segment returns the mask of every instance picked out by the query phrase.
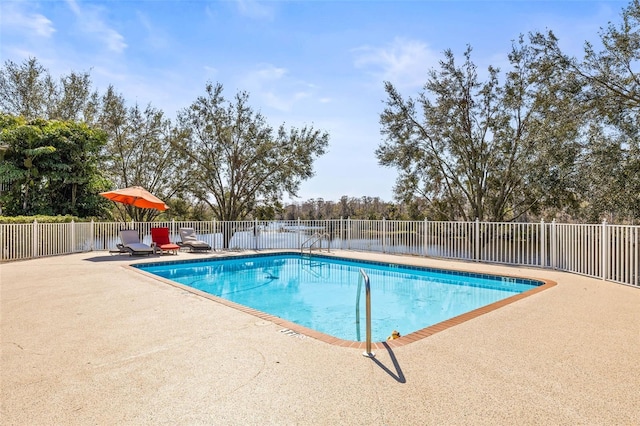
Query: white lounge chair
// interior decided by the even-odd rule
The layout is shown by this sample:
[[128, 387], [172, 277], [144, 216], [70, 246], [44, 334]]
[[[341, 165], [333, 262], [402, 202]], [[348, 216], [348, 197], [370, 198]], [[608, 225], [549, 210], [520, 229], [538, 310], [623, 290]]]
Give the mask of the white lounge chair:
[[181, 243], [177, 243], [182, 246], [190, 249], [190, 251], [211, 251], [211, 246], [207, 243], [198, 239], [194, 229], [192, 228], [180, 228], [179, 232], [181, 239]]

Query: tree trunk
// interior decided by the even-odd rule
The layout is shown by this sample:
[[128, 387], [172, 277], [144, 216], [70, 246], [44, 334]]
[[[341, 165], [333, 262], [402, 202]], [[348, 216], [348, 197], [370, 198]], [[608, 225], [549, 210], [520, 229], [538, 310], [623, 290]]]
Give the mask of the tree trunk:
[[226, 222], [222, 222], [222, 229], [223, 245], [223, 249], [230, 249], [229, 245], [232, 238], [235, 232], [235, 226], [232, 222], [224, 221]]

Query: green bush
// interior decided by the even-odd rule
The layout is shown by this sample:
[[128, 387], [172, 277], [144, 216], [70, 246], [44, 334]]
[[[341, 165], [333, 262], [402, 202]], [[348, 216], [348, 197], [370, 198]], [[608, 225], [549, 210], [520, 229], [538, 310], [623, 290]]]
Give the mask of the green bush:
[[32, 223], [36, 221], [39, 223], [69, 223], [73, 221], [76, 222], [90, 222], [92, 218], [80, 218], [73, 216], [69, 215], [61, 216], [62, 215], [54, 216], [37, 215], [35, 216], [0, 216], [0, 224], [9, 224]]

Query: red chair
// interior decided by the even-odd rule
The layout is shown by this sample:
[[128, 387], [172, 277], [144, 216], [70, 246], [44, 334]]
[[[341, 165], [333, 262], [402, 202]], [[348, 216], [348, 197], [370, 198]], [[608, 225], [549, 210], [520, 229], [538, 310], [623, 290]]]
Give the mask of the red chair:
[[164, 254], [165, 252], [177, 255], [180, 248], [180, 246], [171, 242], [169, 236], [169, 228], [165, 227], [157, 228], [151, 228], [152, 247], [161, 254]]

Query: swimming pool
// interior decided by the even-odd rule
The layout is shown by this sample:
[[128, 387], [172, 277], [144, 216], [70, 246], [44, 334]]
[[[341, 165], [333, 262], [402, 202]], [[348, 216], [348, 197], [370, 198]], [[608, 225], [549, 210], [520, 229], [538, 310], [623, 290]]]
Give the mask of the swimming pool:
[[139, 264], [134, 267], [172, 281], [277, 317], [316, 331], [348, 341], [362, 341], [364, 337], [364, 297], [360, 297], [361, 319], [357, 324], [355, 312], [360, 268], [368, 274], [371, 284], [372, 341], [385, 341], [394, 329], [403, 336], [496, 302], [541, 286], [543, 282], [534, 280], [402, 265], [349, 259], [315, 254], [311, 256], [298, 253], [273, 253], [258, 255]]

